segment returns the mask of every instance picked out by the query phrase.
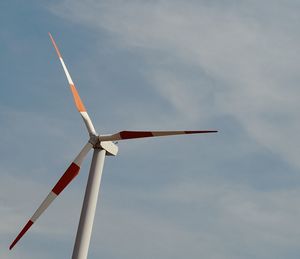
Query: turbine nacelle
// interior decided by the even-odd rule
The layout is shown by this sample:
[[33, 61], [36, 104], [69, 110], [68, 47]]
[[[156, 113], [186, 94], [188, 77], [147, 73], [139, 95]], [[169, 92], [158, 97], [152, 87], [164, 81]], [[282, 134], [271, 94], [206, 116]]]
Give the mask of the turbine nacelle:
[[114, 143], [111, 141], [102, 141], [101, 139], [101, 135], [98, 136], [94, 134], [90, 134], [89, 144], [90, 142], [93, 146], [93, 148], [100, 148], [106, 151], [106, 155], [111, 156], [116, 156], [118, 152], [118, 146]]
[[111, 141], [101, 141], [100, 143], [99, 141], [99, 146], [106, 151], [106, 155], [111, 156], [116, 156], [118, 152], [118, 146]]

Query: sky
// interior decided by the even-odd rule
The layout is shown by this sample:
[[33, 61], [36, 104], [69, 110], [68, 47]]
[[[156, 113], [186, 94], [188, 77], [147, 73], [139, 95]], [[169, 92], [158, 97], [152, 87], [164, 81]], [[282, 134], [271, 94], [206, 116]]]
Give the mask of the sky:
[[0, 73], [1, 77], [0, 98], [0, 216], [0, 257], [6, 259], [71, 258], [91, 157], [90, 153], [85, 161], [80, 174], [39, 219], [12, 251], [8, 250], [9, 245], [86, 142], [88, 137], [83, 123], [74, 105], [64, 73], [48, 36], [50, 31], [59, 47], [73, 79], [98, 132], [104, 134], [127, 130], [193, 130], [216, 129], [220, 132], [214, 135], [180, 136], [119, 142], [119, 156], [106, 158], [90, 247], [89, 258], [157, 259], [202, 258], [212, 259], [299, 258], [300, 228], [299, 224], [300, 170], [300, 138], [296, 137], [300, 129], [299, 111], [300, 81], [300, 2], [295, 0], [190, 1], [170, 0], [111, 0], [20, 1], [13, 0], [0, 2]]

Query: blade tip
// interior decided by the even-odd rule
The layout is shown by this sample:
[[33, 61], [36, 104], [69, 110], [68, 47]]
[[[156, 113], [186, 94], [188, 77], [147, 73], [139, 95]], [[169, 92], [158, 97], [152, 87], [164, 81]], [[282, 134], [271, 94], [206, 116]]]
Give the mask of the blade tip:
[[52, 35], [49, 31], [48, 34], [52, 42], [54, 40]]
[[59, 58], [63, 58], [62, 57], [57, 45], [56, 44], [56, 43], [53, 37], [52, 38], [52, 34], [49, 32], [48, 32], [50, 39], [54, 47]]
[[28, 230], [34, 223], [32, 220], [29, 220], [26, 225], [25, 225], [21, 231], [12, 243], [9, 248], [10, 251], [18, 242], [24, 235]]
[[12, 250], [16, 244], [18, 240], [15, 239], [11, 244], [9, 247], [9, 250]]

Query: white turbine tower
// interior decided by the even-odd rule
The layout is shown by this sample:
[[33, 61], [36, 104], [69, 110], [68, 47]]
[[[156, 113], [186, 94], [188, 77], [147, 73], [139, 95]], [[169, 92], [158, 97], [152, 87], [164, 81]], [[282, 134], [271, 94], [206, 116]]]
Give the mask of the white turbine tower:
[[123, 131], [110, 135], [98, 135], [83, 103], [78, 93], [57, 46], [51, 34], [49, 33], [50, 38], [54, 46], [65, 73], [77, 108], [85, 124], [89, 134], [89, 139], [87, 143], [82, 149], [56, 184], [15, 239], [8, 249], [12, 249], [22, 237], [54, 200], [70, 183], [78, 174], [82, 163], [89, 150], [94, 149], [87, 185], [78, 228], [73, 252], [72, 259], [86, 259], [88, 254], [88, 250], [91, 236], [99, 189], [100, 187], [101, 178], [105, 157], [106, 155], [113, 156], [117, 155], [118, 147], [111, 141], [117, 141], [129, 139], [153, 137], [174, 135], [187, 134], [210, 133], [218, 132], [215, 130], [188, 131]]

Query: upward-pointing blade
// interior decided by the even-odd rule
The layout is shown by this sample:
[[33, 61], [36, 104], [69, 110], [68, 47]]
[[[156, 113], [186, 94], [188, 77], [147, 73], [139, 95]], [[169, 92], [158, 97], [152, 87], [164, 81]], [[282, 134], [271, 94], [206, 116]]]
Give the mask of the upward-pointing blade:
[[12, 243], [9, 248], [11, 250], [22, 237], [41, 215], [50, 205], [54, 200], [68, 185], [77, 175], [78, 174], [83, 160], [87, 154], [93, 146], [92, 144], [88, 142], [83, 148], [81, 151], [65, 172], [56, 184], [48, 195], [41, 204], [27, 223], [20, 232], [16, 238]]
[[99, 136], [99, 140], [102, 141], [114, 141], [130, 139], [143, 138], [153, 137], [166, 136], [176, 135], [193, 134], [194, 134], [215, 133], [219, 131], [213, 130], [202, 130], [200, 131], [122, 131], [118, 133], [111, 135], [107, 135]]
[[84, 121], [89, 133], [95, 135], [96, 133], [95, 129], [91, 120], [83, 103], [75, 86], [67, 68], [65, 64], [61, 54], [50, 32], [49, 34], [50, 38], [58, 56], [63, 68], [69, 84], [70, 85], [70, 89], [72, 93], [74, 100], [76, 106]]

